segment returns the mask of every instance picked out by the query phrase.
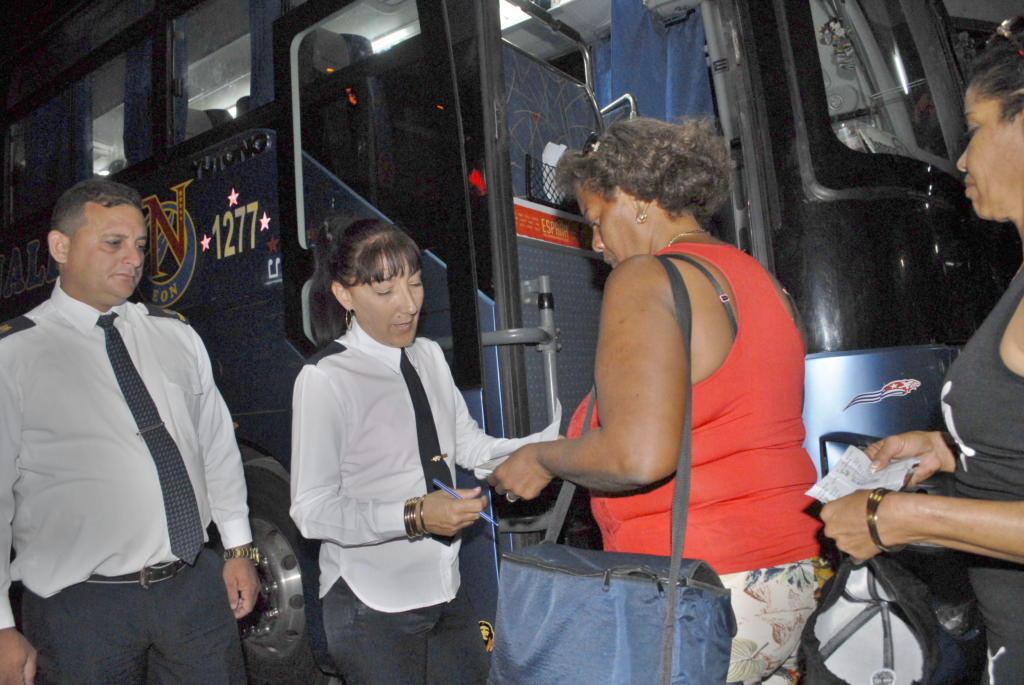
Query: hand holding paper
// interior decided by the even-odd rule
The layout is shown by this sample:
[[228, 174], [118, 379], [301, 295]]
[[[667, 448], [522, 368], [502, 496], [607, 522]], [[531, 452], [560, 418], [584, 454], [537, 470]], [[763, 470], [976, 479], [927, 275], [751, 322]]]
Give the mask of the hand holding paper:
[[876, 472], [871, 469], [872, 461], [864, 452], [851, 445], [833, 466], [829, 473], [806, 493], [825, 504], [858, 490], [869, 490], [880, 487], [892, 490], [898, 490], [904, 487], [909, 480], [914, 467], [919, 463], [920, 459], [904, 459], [891, 461], [888, 466]]

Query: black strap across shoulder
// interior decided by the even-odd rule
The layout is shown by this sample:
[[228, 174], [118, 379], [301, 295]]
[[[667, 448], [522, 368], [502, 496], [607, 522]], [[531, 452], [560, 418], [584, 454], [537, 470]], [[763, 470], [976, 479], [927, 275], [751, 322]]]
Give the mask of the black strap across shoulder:
[[[679, 575], [684, 545], [691, 479], [692, 385], [687, 377], [686, 384], [683, 434], [677, 459], [671, 521], [671, 560], [668, 578], [676, 579]], [[667, 255], [659, 255], [658, 259], [666, 271], [672, 288], [676, 318], [683, 336], [688, 369], [690, 367], [691, 309], [688, 292], [679, 271], [667, 261]], [[669, 685], [672, 673], [672, 657], [675, 629], [675, 607], [678, 583], [669, 583], [666, 601], [667, 606], [662, 645], [662, 685]], [[564, 479], [545, 536], [545, 541], [554, 542], [563, 525], [576, 485]], [[590, 428], [594, 403], [596, 396], [596, 387], [592, 387], [582, 431], [587, 432]]]
[[668, 253], [661, 256], [684, 261], [692, 265], [700, 271], [710, 282], [714, 288], [726, 312], [730, 325], [733, 341], [737, 335], [738, 327], [737, 320], [732, 308], [729, 304], [730, 298], [713, 274], [701, 263], [689, 255], [678, 253]]

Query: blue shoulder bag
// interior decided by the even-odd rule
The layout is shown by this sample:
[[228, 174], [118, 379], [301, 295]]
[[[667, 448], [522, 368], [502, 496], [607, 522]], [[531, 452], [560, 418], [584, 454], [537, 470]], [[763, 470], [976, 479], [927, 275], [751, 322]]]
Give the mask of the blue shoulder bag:
[[[678, 458], [672, 513], [672, 557], [578, 549], [555, 543], [576, 486], [564, 481], [543, 543], [502, 555], [490, 683], [497, 685], [539, 685], [571, 683], [607, 683], [697, 685], [725, 683], [736, 626], [729, 595], [715, 571], [704, 561], [682, 559], [690, 486], [691, 386], [687, 382], [684, 430]], [[691, 320], [689, 297], [681, 277], [665, 256], [659, 256], [672, 284], [676, 313], [689, 356]], [[589, 430], [595, 392], [591, 393], [583, 430]]]

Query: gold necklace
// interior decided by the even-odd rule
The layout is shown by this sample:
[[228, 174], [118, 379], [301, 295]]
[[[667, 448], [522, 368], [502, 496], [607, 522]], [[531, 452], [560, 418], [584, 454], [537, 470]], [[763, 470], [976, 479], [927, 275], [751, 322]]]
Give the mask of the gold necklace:
[[681, 232], [672, 237], [665, 246], [665, 248], [672, 246], [678, 242], [687, 235], [703, 233], [707, 232], [704, 228], [699, 228], [694, 230], [686, 231]]

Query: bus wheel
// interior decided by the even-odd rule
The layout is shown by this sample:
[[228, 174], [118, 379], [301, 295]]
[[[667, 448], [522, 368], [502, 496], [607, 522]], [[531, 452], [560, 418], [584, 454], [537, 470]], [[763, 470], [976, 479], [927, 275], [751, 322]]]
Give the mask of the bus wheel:
[[312, 654], [306, 626], [306, 614], [299, 554], [299, 535], [288, 514], [289, 495], [287, 482], [276, 470], [283, 471], [274, 459], [266, 457], [245, 462], [246, 481], [249, 495], [250, 523], [255, 543], [260, 551], [259, 575], [261, 584], [260, 596], [252, 613], [239, 622], [249, 683], [253, 685], [319, 684], [328, 682], [327, 676], [320, 671]]

